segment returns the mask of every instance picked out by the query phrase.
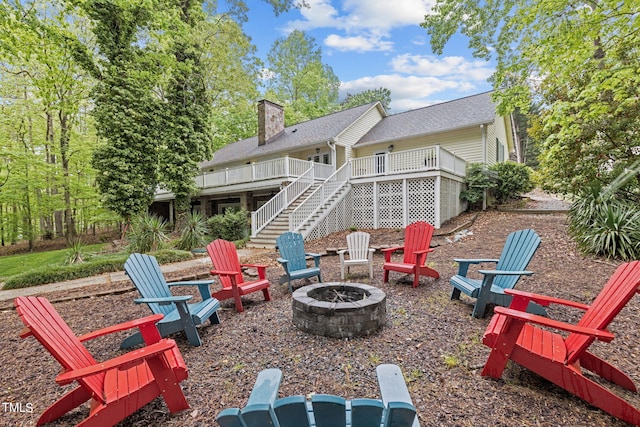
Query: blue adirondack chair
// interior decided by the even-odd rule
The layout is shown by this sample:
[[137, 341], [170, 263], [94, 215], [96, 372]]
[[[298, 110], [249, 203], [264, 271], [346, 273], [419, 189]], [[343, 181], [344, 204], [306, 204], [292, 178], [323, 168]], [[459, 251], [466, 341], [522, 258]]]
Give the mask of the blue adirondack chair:
[[[153, 313], [165, 315], [157, 324], [162, 337], [178, 332], [184, 331], [190, 344], [194, 346], [201, 346], [201, 341], [196, 326], [202, 324], [208, 319], [214, 324], [220, 323], [217, 311], [220, 307], [219, 301], [211, 296], [209, 285], [213, 283], [213, 280], [199, 281], [187, 281], [167, 283], [155, 257], [149, 255], [134, 253], [127, 260], [124, 265], [125, 271], [136, 287], [142, 297], [133, 301], [147, 304]], [[192, 295], [173, 296], [170, 291], [169, 286], [197, 286], [202, 300], [188, 305], [187, 301], [193, 299]], [[123, 340], [121, 345], [122, 349], [143, 343], [143, 338], [139, 332]]]
[[[499, 259], [453, 259], [459, 264], [458, 273], [449, 280], [453, 288], [450, 299], [459, 299], [462, 292], [473, 298], [477, 298], [472, 314], [476, 319], [485, 316], [486, 305], [490, 303], [502, 306], [509, 306], [512, 297], [505, 294], [503, 290], [514, 288], [521, 276], [534, 274], [525, 270], [540, 244], [540, 237], [530, 228], [509, 233], [501, 255]], [[483, 263], [496, 263], [495, 270], [477, 270], [483, 277], [481, 281], [467, 277], [469, 266], [473, 264], [480, 264]], [[546, 316], [546, 311], [539, 305], [531, 302], [527, 310], [528, 312]]]
[[283, 373], [278, 369], [266, 369], [260, 372], [246, 406], [242, 408], [228, 408], [221, 411], [216, 420], [221, 427], [262, 427], [266, 426], [299, 427], [419, 427], [419, 422], [400, 368], [396, 365], [386, 364], [376, 368], [382, 399], [372, 399], [364, 398], [347, 400], [339, 396], [322, 394], [316, 394], [308, 401], [305, 396], [299, 395], [277, 398]]
[[[285, 232], [276, 239], [277, 248], [282, 256], [276, 260], [281, 263], [285, 271], [288, 283], [289, 291], [293, 292], [291, 281], [293, 280], [317, 276], [319, 282], [322, 282], [320, 267], [320, 255], [318, 254], [305, 252], [303, 236], [299, 233]], [[307, 261], [308, 256], [313, 258], [314, 262], [314, 266], [308, 268]]]

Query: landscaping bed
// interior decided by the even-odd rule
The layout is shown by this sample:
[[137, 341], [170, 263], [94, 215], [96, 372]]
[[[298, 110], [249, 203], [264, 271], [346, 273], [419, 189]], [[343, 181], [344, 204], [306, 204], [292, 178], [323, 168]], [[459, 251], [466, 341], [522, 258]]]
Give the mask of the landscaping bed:
[[[550, 426], [565, 425], [588, 426], [626, 425], [528, 371], [511, 363], [500, 381], [479, 376], [490, 350], [480, 342], [491, 315], [481, 320], [470, 317], [474, 302], [464, 297], [461, 301], [450, 302], [448, 278], [457, 272], [453, 258], [498, 258], [508, 232], [533, 227], [543, 240], [529, 267], [536, 274], [522, 279], [517, 288], [590, 304], [619, 263], [581, 256], [567, 236], [564, 214], [542, 215], [482, 212], [469, 227], [473, 215], [467, 214], [442, 228], [448, 232], [465, 225], [472, 233], [451, 244], [442, 235], [433, 238], [436, 249], [427, 259], [440, 274], [441, 279], [421, 278], [419, 288], [411, 288], [412, 279], [392, 271], [390, 283], [382, 283], [382, 254], [375, 252], [373, 285], [382, 289], [387, 295], [387, 322], [383, 330], [371, 336], [351, 339], [332, 339], [299, 331], [292, 323], [291, 298], [286, 284], [277, 285], [282, 272], [275, 251], [259, 255], [250, 261], [268, 264], [267, 274], [272, 284], [272, 301], [266, 303], [259, 292], [243, 298], [245, 313], [235, 313], [232, 301], [222, 302], [221, 324], [200, 327], [203, 347], [190, 347], [182, 335], [175, 336], [191, 374], [182, 384], [191, 409], [171, 416], [160, 398], [120, 424], [124, 426], [212, 426], [216, 415], [225, 407], [243, 407], [259, 371], [272, 366], [283, 370], [281, 395], [328, 393], [350, 398], [379, 396], [375, 373], [376, 364], [395, 363], [401, 367], [423, 426]], [[70, 388], [57, 386], [54, 380], [61, 368], [34, 338], [18, 338], [22, 325], [13, 309], [0, 312], [2, 323], [0, 357], [3, 369], [1, 401], [33, 405], [33, 412], [3, 412], [2, 425], [33, 425], [42, 411]], [[134, 304], [135, 291], [90, 297], [90, 289], [45, 294], [53, 303], [77, 335], [148, 314], [147, 308]], [[591, 351], [628, 373], [635, 382], [640, 384], [640, 373], [635, 356], [640, 355], [640, 297], [636, 296], [613, 322], [610, 329], [617, 337], [612, 343], [594, 343]], [[118, 345], [127, 334], [121, 333], [87, 343], [88, 349], [102, 361], [121, 354]], [[372, 233], [372, 246], [394, 245], [402, 242], [402, 230], [365, 230]], [[340, 266], [338, 256], [324, 256], [320, 262], [324, 281], [340, 281]], [[346, 245], [346, 231], [306, 244], [309, 252]], [[581, 313], [567, 308], [550, 308], [550, 317], [574, 323]], [[87, 417], [87, 408], [81, 408], [52, 425], [72, 425]], [[370, 284], [366, 267], [353, 267], [347, 280]], [[624, 398], [640, 408], [640, 396], [612, 386]], [[181, 274], [206, 276], [206, 268], [201, 267]], [[98, 290], [121, 289], [127, 283], [113, 283]], [[317, 282], [313, 279], [294, 282], [295, 287]], [[193, 289], [178, 288], [179, 293], [190, 293]]]

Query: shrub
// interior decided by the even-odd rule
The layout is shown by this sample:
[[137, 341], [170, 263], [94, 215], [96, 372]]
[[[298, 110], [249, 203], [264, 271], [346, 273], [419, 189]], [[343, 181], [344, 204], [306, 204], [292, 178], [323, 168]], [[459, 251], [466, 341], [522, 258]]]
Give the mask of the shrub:
[[234, 211], [231, 209], [227, 209], [224, 215], [215, 215], [207, 220], [212, 236], [215, 239], [219, 238], [230, 241], [236, 241], [245, 239], [248, 235], [247, 212], [245, 209]]
[[625, 200], [621, 200], [612, 195], [602, 196], [596, 185], [584, 192], [572, 206], [568, 214], [570, 236], [576, 241], [579, 249], [585, 253], [624, 260], [631, 260], [640, 258], [640, 207], [635, 203]]
[[[80, 264], [71, 264], [59, 266], [48, 266], [16, 275], [9, 278], [4, 284], [3, 289], [15, 289], [70, 280], [123, 270], [123, 266], [128, 256], [127, 254], [119, 254], [96, 258], [90, 261]], [[174, 250], [162, 250], [153, 254], [158, 260], [160, 264], [176, 262], [187, 260], [193, 258], [190, 252]]]
[[66, 261], [67, 264], [79, 264], [85, 262], [85, 246], [80, 238], [75, 238], [68, 243], [68, 248], [69, 248]]
[[176, 244], [177, 249], [189, 251], [195, 248], [205, 246], [208, 242], [208, 228], [207, 223], [203, 216], [200, 212], [193, 212], [188, 215], [185, 226], [181, 231], [180, 238]]
[[134, 218], [131, 224], [131, 228], [128, 234], [129, 248], [129, 252], [137, 252], [144, 253], [155, 252], [163, 248], [164, 244], [168, 241], [167, 228], [167, 224], [165, 220], [154, 214], [150, 215], [146, 213]]
[[460, 196], [461, 200], [469, 203], [472, 205], [476, 205], [482, 201], [486, 190], [492, 188], [496, 185], [497, 176], [495, 172], [486, 168], [482, 163], [472, 163], [467, 167], [466, 182], [466, 189], [461, 192]]
[[524, 193], [530, 191], [533, 187], [531, 179], [530, 169], [526, 165], [509, 161], [493, 164], [489, 169], [496, 173], [496, 180], [495, 185], [492, 189], [492, 193], [498, 203], [503, 203], [513, 199], [517, 199]]

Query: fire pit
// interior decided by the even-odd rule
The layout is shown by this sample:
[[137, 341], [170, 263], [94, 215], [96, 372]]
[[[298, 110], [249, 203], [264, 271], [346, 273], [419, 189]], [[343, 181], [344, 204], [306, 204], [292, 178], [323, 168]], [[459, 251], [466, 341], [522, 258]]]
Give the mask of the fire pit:
[[386, 296], [383, 291], [375, 287], [364, 284], [341, 282], [331, 282], [311, 285], [300, 288], [293, 293], [293, 322], [300, 329], [314, 334], [337, 338], [344, 338], [370, 335], [383, 327], [386, 322]]

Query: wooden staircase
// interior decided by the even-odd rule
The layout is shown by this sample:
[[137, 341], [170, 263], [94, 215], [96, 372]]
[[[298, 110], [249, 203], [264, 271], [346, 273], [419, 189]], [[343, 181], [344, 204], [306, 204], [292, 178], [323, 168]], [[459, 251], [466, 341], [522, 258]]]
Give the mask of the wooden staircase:
[[296, 199], [254, 237], [249, 240], [246, 245], [249, 248], [275, 248], [276, 244], [276, 238], [283, 233], [289, 230], [289, 213], [291, 212], [298, 206], [314, 191], [321, 185], [317, 183], [308, 188], [303, 194]]

